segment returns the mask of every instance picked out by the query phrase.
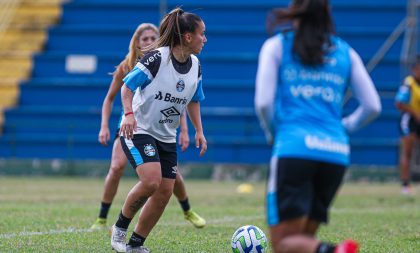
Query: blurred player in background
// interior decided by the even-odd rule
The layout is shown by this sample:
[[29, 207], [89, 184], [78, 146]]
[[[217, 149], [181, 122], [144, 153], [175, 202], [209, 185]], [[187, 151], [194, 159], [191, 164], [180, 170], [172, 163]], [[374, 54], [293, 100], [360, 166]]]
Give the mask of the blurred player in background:
[[[325, 253], [356, 253], [359, 245], [354, 241], [348, 240], [336, 245], [320, 241], [315, 237], [320, 223], [328, 222], [328, 212], [332, 201], [341, 183], [349, 162], [350, 149], [348, 133], [355, 131], [376, 117], [381, 111], [380, 99], [372, 81], [365, 68], [359, 55], [344, 41], [336, 36], [328, 0], [294, 0], [287, 9], [274, 9], [269, 26], [271, 28], [282, 22], [291, 22], [292, 26], [291, 30], [269, 38], [264, 44], [260, 52], [256, 84], [255, 107], [268, 141], [273, 147], [266, 197], [267, 217], [274, 252]], [[352, 114], [342, 119], [342, 106], [344, 93], [349, 84], [359, 103], [358, 107]]]
[[[124, 60], [118, 66], [116, 70], [113, 74], [113, 78], [107, 94], [103, 102], [102, 111], [101, 127], [98, 138], [101, 145], [107, 145], [110, 139], [109, 120], [112, 110], [114, 100], [116, 95], [120, 93], [124, 76], [132, 69], [143, 54], [142, 50], [156, 41], [158, 37], [158, 30], [156, 26], [149, 23], [144, 23], [138, 26], [132, 37], [129, 47], [129, 52]], [[127, 162], [127, 158], [123, 151], [118, 134], [119, 128], [113, 143], [112, 157], [111, 160], [111, 165], [105, 180], [104, 190], [98, 218], [91, 227], [93, 229], [102, 229], [107, 228], [107, 216], [111, 205], [117, 191], [120, 180]], [[178, 173], [175, 181], [174, 194], [177, 198], [184, 212], [185, 219], [189, 221], [199, 229], [205, 226], [205, 220], [196, 213], [191, 210], [182, 175]], [[189, 144], [188, 126], [186, 120], [186, 113], [184, 112], [181, 117], [179, 139], [179, 143], [183, 152], [188, 148]]]
[[[196, 14], [185, 12], [181, 8], [176, 8], [164, 17], [160, 26], [160, 37], [155, 45], [156, 49], [150, 51], [143, 56], [132, 71], [124, 79], [124, 83], [121, 92], [124, 115], [121, 125], [120, 134], [121, 145], [133, 168], [135, 168], [140, 180], [129, 192], [116, 223], [112, 226], [111, 245], [117, 252], [150, 252], [143, 245], [147, 237], [160, 218], [166, 206], [173, 191], [177, 170], [176, 130], [179, 126], [180, 114], [187, 108], [189, 117], [196, 131], [195, 142], [197, 148], [201, 147], [200, 155], [204, 155], [207, 149], [207, 145], [204, 135], [201, 121], [200, 102], [205, 98], [202, 87], [200, 63], [194, 54], [199, 54], [207, 40], [205, 34], [205, 26], [201, 18]], [[127, 229], [134, 216], [141, 208], [141, 214], [127, 245], [126, 241]]]
[[413, 148], [417, 143], [418, 139], [420, 136], [420, 63], [420, 57], [418, 56], [415, 64], [413, 65], [411, 70], [412, 74], [406, 77], [403, 84], [399, 89], [396, 96], [396, 106], [402, 113], [400, 124], [401, 135], [401, 144], [402, 148], [400, 156], [400, 177], [402, 186], [401, 191], [402, 194], [412, 194], [412, 190], [410, 186], [410, 163], [413, 152]]

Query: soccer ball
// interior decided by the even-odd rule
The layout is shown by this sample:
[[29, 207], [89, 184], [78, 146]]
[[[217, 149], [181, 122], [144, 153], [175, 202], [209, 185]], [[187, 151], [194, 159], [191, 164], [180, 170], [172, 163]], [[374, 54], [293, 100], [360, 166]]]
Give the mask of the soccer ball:
[[265, 235], [262, 230], [255, 226], [251, 225], [247, 225], [239, 228], [235, 231], [232, 237], [231, 241], [232, 251], [235, 253], [265, 253], [267, 249], [267, 240]]

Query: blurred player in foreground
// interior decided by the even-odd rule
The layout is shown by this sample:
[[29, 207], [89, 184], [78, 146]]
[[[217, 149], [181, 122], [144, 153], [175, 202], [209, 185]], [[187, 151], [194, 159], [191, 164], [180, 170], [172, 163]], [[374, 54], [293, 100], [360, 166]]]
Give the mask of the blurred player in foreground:
[[[330, 12], [331, 8], [327, 0], [293, 0], [287, 9], [277, 9], [272, 12], [270, 28], [282, 22], [292, 22], [292, 30], [270, 37], [264, 44], [260, 52], [256, 84], [255, 106], [261, 123], [265, 131], [268, 142], [273, 145], [266, 199], [266, 211], [273, 250], [277, 253], [295, 252], [304, 253], [354, 253], [358, 251], [358, 244], [352, 240], [346, 240], [337, 245], [320, 241], [315, 237], [320, 223], [327, 223], [329, 207], [341, 183], [349, 162], [350, 147], [348, 133], [356, 130], [369, 122], [381, 112], [381, 106], [379, 96], [358, 54], [344, 41], [335, 35], [334, 26]], [[359, 103], [358, 107], [352, 114], [342, 119], [342, 106], [344, 93], [349, 84]]]

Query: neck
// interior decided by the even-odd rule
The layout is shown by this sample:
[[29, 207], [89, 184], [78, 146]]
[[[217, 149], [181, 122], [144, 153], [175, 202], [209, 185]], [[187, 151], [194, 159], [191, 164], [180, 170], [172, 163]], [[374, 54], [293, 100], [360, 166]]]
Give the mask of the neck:
[[[190, 56], [191, 53], [186, 51], [187, 47], [185, 47], [185, 46], [181, 48], [181, 47], [179, 44], [172, 49], [172, 53], [176, 60], [181, 63], [186, 62]], [[182, 50], [183, 49], [185, 50]]]

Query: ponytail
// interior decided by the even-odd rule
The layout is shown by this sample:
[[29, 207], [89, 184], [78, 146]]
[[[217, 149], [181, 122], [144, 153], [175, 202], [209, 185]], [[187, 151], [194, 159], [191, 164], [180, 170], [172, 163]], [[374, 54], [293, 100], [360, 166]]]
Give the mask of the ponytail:
[[183, 46], [183, 35], [188, 32], [194, 33], [199, 24], [200, 21], [202, 21], [198, 15], [191, 13], [185, 11], [178, 7], [172, 10], [172, 11], [165, 15], [161, 22], [160, 27], [160, 36], [156, 43], [152, 46], [155, 48], [160, 47], [164, 47], [168, 46], [172, 50], [175, 46], [179, 45]]
[[328, 0], [294, 0], [289, 8], [285, 9], [274, 9], [269, 17], [267, 24], [268, 31], [272, 31], [277, 24], [284, 23], [290, 21], [295, 21], [295, 25], [294, 27], [295, 33], [293, 45], [293, 53], [298, 56], [301, 62], [306, 65], [316, 65], [324, 63], [325, 50], [331, 47], [330, 35], [335, 34], [335, 30], [331, 15], [330, 8]]

